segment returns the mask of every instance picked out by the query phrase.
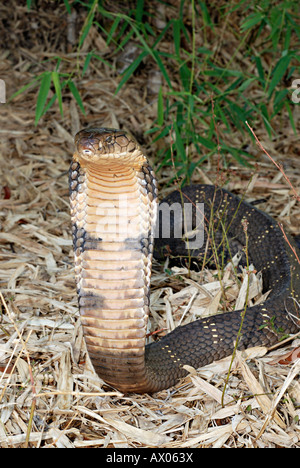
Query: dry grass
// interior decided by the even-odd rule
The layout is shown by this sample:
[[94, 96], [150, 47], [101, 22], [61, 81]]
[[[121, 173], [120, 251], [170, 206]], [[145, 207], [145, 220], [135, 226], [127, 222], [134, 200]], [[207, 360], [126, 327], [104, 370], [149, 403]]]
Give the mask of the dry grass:
[[[80, 90], [87, 109], [87, 118], [80, 116], [72, 97], [64, 100], [64, 120], [55, 106], [34, 128], [34, 117], [37, 89], [21, 95], [11, 104], [1, 105], [0, 121], [1, 247], [0, 268], [2, 313], [0, 317], [0, 447], [169, 447], [300, 447], [300, 407], [299, 360], [296, 355], [300, 342], [299, 337], [268, 353], [264, 348], [252, 349], [246, 362], [244, 354], [238, 354], [230, 374], [222, 406], [222, 393], [226, 379], [229, 359], [196, 371], [191, 369], [190, 375], [174, 388], [151, 395], [123, 395], [104, 384], [94, 373], [86, 355], [79, 319], [73, 272], [73, 255], [71, 243], [67, 172], [73, 149], [73, 135], [80, 128], [95, 122], [114, 127], [123, 126], [131, 128], [152, 157], [156, 150], [142, 135], [150, 127], [156, 115], [156, 99], [146, 95], [147, 67], [117, 95], [113, 94], [119, 78], [106, 66], [91, 67], [80, 83]], [[2, 12], [10, 19], [0, 55], [0, 77], [6, 81], [9, 95], [31, 79], [45, 56], [61, 52], [59, 48], [64, 42], [65, 17], [45, 9], [30, 15], [14, 1], [9, 7], [1, 6]], [[203, 277], [197, 273], [189, 280], [184, 270], [175, 270], [169, 278], [155, 265], [153, 277], [152, 310], [153, 329], [166, 327], [170, 329], [184, 318], [188, 322], [203, 313], [217, 311], [221, 298], [220, 287], [213, 272], [205, 272]], [[282, 221], [290, 232], [299, 232], [300, 212], [283, 177], [264, 155], [253, 147], [259, 166], [248, 189], [247, 198], [268, 200], [261, 207]], [[261, 142], [274, 158], [284, 164], [285, 171], [299, 194], [300, 166], [295, 137], [287, 122], [284, 137], [269, 141], [263, 131], [256, 131]], [[243, 171], [232, 162], [230, 188], [243, 192], [249, 183], [248, 170]], [[233, 307], [239, 293], [229, 270], [225, 273], [226, 307]], [[212, 159], [194, 175], [194, 183], [215, 179], [215, 167]], [[104, 45], [103, 39], [93, 31], [89, 38], [89, 45]], [[292, 350], [294, 355], [286, 356], [279, 362], [278, 357]], [[232, 142], [239, 137], [233, 130], [229, 137]], [[40, 29], [33, 28], [34, 21], [43, 27], [43, 37]], [[160, 176], [162, 181], [170, 176], [166, 170]], [[299, 130], [299, 116], [295, 111], [295, 120]]]

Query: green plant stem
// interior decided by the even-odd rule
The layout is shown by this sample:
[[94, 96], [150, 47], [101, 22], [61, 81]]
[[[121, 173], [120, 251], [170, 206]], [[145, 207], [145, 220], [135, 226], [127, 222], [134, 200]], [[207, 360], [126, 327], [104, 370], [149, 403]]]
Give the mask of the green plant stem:
[[237, 335], [229, 367], [224, 386], [222, 393], [221, 403], [224, 407], [224, 401], [226, 389], [228, 384], [231, 371], [232, 367], [236, 354], [240, 339], [242, 334], [242, 330], [248, 304], [249, 297], [250, 277], [251, 273], [249, 269], [248, 243], [249, 241], [246, 224], [244, 228], [246, 243], [244, 251], [246, 256], [247, 274], [247, 286], [245, 302], [244, 308], [241, 312], [241, 317], [240, 326]]

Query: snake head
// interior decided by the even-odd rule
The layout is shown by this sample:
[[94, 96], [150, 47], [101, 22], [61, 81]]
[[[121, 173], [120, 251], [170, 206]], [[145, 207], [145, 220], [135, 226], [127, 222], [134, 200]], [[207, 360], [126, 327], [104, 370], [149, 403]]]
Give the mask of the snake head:
[[87, 128], [77, 133], [75, 137], [76, 152], [79, 159], [85, 159], [83, 160], [93, 161], [109, 159], [117, 159], [122, 157], [122, 155], [130, 153], [139, 148], [138, 144], [132, 136], [124, 131], [108, 128]]

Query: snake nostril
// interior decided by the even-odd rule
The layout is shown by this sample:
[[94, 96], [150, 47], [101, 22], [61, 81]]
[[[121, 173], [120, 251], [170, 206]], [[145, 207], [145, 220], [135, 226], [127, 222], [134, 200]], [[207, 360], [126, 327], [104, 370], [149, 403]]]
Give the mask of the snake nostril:
[[95, 138], [89, 137], [83, 137], [79, 139], [77, 143], [77, 148], [78, 150], [86, 155], [90, 155], [94, 154], [96, 149], [98, 149], [99, 140]]

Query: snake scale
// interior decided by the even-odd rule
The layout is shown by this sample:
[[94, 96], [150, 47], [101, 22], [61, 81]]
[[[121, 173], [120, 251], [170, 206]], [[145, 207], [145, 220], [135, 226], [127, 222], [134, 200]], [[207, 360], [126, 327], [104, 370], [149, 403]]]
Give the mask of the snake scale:
[[[75, 258], [75, 273], [80, 313], [88, 352], [95, 370], [104, 381], [123, 392], [153, 392], [170, 387], [186, 374], [185, 364], [197, 368], [232, 353], [241, 322], [241, 310], [200, 319], [184, 326], [180, 326], [159, 340], [146, 345], [147, 324], [150, 300], [150, 280], [153, 254], [160, 260], [166, 255], [198, 259], [218, 257], [223, 263], [245, 246], [247, 233], [249, 259], [263, 275], [263, 292], [271, 290], [265, 302], [246, 308], [239, 344], [240, 349], [258, 345], [271, 346], [285, 334], [298, 332], [300, 323], [300, 266], [296, 258], [299, 252], [291, 239], [288, 244], [277, 224], [271, 217], [223, 189], [207, 185], [191, 185], [172, 193], [158, 205], [156, 178], [147, 160], [135, 139], [124, 131], [104, 128], [88, 128], [75, 135], [76, 148], [70, 168], [69, 181], [72, 227]], [[204, 207], [203, 245], [191, 250], [188, 237], [198, 232], [196, 209], [191, 211], [192, 233], [178, 236], [178, 219], [170, 214], [170, 233], [164, 233], [163, 224], [166, 220], [165, 210], [160, 214], [160, 206], [181, 206], [183, 202]]]

